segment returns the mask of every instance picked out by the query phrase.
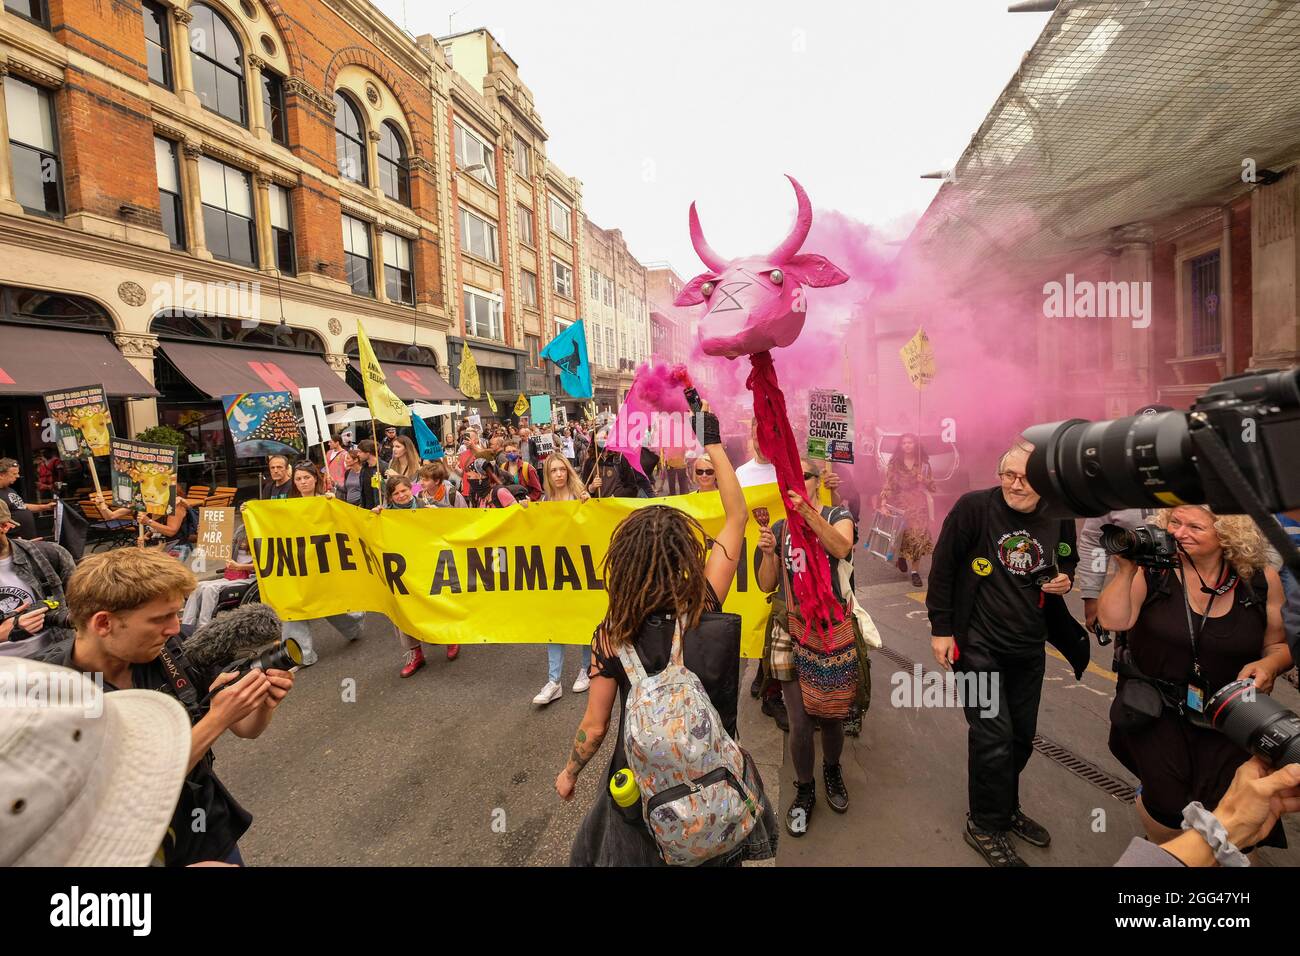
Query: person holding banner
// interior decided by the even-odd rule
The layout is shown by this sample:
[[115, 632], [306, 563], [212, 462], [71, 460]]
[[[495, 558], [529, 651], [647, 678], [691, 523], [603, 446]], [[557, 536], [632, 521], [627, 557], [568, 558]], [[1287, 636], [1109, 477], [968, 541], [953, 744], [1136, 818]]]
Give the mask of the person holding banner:
[[[298, 462], [293, 471], [291, 499], [326, 497], [319, 469], [311, 461]], [[311, 620], [283, 622], [283, 637], [295, 639], [302, 650], [303, 658], [302, 667], [310, 666], [318, 661], [318, 656], [314, 650], [310, 628]], [[364, 627], [365, 612], [347, 612], [320, 619], [327, 621], [350, 642], [361, 639]]]
[[419, 494], [426, 506], [444, 508], [449, 507], [464, 508], [469, 506], [459, 491], [449, 471], [445, 458], [422, 464], [419, 474], [421, 488]]
[[[736, 623], [719, 613], [744, 552], [744, 532], [748, 517], [745, 498], [720, 441], [717, 418], [705, 412], [700, 440], [715, 461], [726, 521], [707, 557], [704, 530], [680, 510], [659, 504], [639, 508], [621, 522], [613, 534], [602, 570], [610, 606], [593, 636], [591, 682], [586, 711], [576, 735], [570, 757], [554, 783], [561, 800], [572, 800], [578, 775], [596, 753], [607, 736], [617, 695], [622, 709], [621, 727], [626, 727], [626, 704], [631, 685], [619, 652], [635, 653], [648, 673], [658, 673], [669, 663], [676, 628], [666, 622], [680, 622], [683, 646], [705, 641]], [[632, 820], [617, 810], [607, 787], [618, 772], [629, 765], [620, 732], [607, 773], [599, 779], [602, 792], [582, 822], [571, 851], [570, 865], [664, 866], [655, 841], [639, 812]], [[758, 772], [748, 754], [744, 753], [744, 780], [762, 808], [748, 840], [727, 856], [709, 861], [704, 865], [738, 865], [745, 859], [769, 858], [775, 854], [776, 824]], [[735, 699], [723, 700], [726, 675], [698, 675], [718, 714], [735, 714]], [[725, 664], [732, 687], [739, 663], [738, 653]], [[726, 732], [735, 738], [734, 722], [724, 718]]]
[[716, 471], [709, 455], [706, 453], [692, 460], [691, 467], [691, 472], [694, 478], [697, 492], [708, 492], [717, 491]]
[[[591, 497], [583, 490], [581, 480], [572, 466], [561, 453], [552, 453], [545, 461], [544, 483], [545, 490], [541, 500], [545, 502], [572, 501], [586, 502]], [[563, 644], [548, 644], [548, 681], [533, 700], [533, 704], [546, 705], [562, 696]], [[582, 648], [581, 668], [572, 687], [574, 694], [588, 691], [591, 649], [585, 644]]]

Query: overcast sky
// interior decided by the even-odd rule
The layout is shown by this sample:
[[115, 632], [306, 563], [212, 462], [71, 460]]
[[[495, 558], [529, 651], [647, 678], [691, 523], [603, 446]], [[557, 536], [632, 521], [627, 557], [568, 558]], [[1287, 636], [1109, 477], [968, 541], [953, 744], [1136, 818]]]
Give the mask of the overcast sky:
[[1008, 14], [1008, 0], [873, 0], [867, 2], [676, 0], [483, 0], [429, 3], [424, 0], [375, 0], [391, 18], [414, 34], [447, 35], [449, 13], [454, 33], [488, 27], [515, 60], [549, 134], [547, 153], [565, 172], [581, 180], [587, 217], [604, 228], [621, 228], [634, 254], [644, 263], [668, 260], [686, 279], [702, 270], [688, 240], [687, 209], [696, 200], [712, 247], [729, 257], [768, 250], [784, 236], [793, 215], [793, 193], [781, 174], [789, 172], [802, 182], [816, 208], [834, 208], [872, 225], [904, 234], [940, 185], [919, 175], [953, 165], [1045, 24], [1049, 14]]

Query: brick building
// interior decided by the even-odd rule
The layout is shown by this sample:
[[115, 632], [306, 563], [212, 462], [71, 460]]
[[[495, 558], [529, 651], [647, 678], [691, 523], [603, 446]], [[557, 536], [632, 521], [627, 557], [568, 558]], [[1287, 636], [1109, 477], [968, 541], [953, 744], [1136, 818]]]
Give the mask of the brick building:
[[603, 229], [584, 217], [584, 310], [590, 360], [592, 364], [595, 399], [600, 409], [616, 410], [632, 383], [636, 367], [650, 358], [650, 331], [647, 301], [647, 269], [630, 253], [621, 229]]
[[[143, 0], [6, 0], [0, 18], [0, 451], [27, 463], [44, 444], [40, 391], [104, 381], [121, 436], [161, 422], [187, 434], [182, 482], [247, 483], [260, 462], [236, 462], [224, 425], [221, 394], [318, 385], [329, 403], [359, 401], [355, 333], [362, 321], [397, 393], [406, 400], [451, 401], [461, 343], [469, 339], [498, 394], [546, 390], [533, 354], [558, 320], [577, 317], [576, 292], [551, 295], [553, 261], [577, 272], [581, 187], [544, 160], [545, 134], [512, 62], [482, 30], [487, 69], [451, 68], [442, 41], [414, 40], [364, 0]], [[565, 203], [567, 227], [548, 213], [531, 250], [516, 235], [516, 206], [558, 210]], [[461, 128], [477, 134], [496, 154], [478, 150], [505, 188], [494, 193], [480, 178]], [[496, 264], [468, 250], [486, 251], [487, 229], [466, 214], [507, 226]], [[533, 307], [519, 285], [528, 267], [543, 273]], [[496, 312], [466, 295], [471, 288], [495, 297]], [[447, 42], [458, 55], [469, 37]]]

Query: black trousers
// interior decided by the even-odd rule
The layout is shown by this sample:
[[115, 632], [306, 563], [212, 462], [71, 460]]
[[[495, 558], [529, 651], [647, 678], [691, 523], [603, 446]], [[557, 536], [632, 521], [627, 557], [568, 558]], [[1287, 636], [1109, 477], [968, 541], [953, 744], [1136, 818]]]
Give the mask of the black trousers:
[[960, 655], [954, 666], [957, 673], [974, 675], [982, 697], [991, 702], [989, 708], [982, 707], [976, 695], [968, 694], [962, 701], [968, 724], [968, 788], [970, 813], [973, 824], [984, 829], [1003, 831], [1008, 830], [1019, 804], [1018, 778], [1031, 756], [1045, 667], [1045, 647], [1018, 656], [995, 651], [977, 633], [971, 632], [960, 648]]

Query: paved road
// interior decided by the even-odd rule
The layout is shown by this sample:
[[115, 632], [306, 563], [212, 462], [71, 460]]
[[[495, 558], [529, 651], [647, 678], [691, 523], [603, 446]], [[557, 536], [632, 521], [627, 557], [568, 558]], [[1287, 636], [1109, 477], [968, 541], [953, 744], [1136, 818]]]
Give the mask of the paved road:
[[[400, 650], [385, 620], [371, 615], [364, 639], [350, 646], [328, 626], [314, 630], [320, 662], [300, 675], [297, 688], [264, 736], [255, 742], [226, 737], [217, 747], [220, 778], [257, 819], [240, 846], [249, 863], [265, 865], [565, 865], [574, 832], [598, 791], [611, 748], [608, 742], [580, 780], [574, 801], [562, 804], [552, 791], [586, 701], [568, 689], [578, 668], [578, 648], [566, 649], [565, 696], [542, 710], [530, 704], [545, 678], [545, 652], [541, 646], [466, 645], [453, 663], [432, 647], [429, 665], [409, 680], [399, 678]], [[782, 838], [778, 865], [984, 865], [961, 838], [965, 806], [965, 721], [959, 709], [910, 709], [891, 706], [892, 675], [904, 669], [888, 657], [873, 654], [873, 704], [860, 739], [850, 740], [844, 764], [853, 804], [848, 814], [838, 817], [820, 802], [805, 838]], [[1023, 775], [1023, 806], [1055, 836], [1050, 850], [1024, 848], [1023, 855], [1034, 865], [1108, 865], [1138, 830], [1133, 809], [1038, 753]], [[1134, 783], [1107, 751], [1105, 717], [1114, 685], [1104, 669], [1110, 654], [1094, 648], [1094, 668], [1079, 683], [1060, 659], [1049, 659], [1039, 732], [1128, 784]], [[858, 552], [859, 596], [876, 620], [888, 648], [917, 662], [931, 662], [923, 604], [901, 575]], [[742, 742], [752, 752], [779, 808], [792, 791], [792, 773], [782, 736], [746, 694], [739, 711]], [[1264, 851], [1262, 863], [1293, 866], [1300, 858], [1294, 851]], [[1279, 681], [1279, 699], [1300, 710], [1300, 695]], [[1300, 828], [1290, 826], [1292, 844], [1300, 846]]]

